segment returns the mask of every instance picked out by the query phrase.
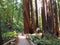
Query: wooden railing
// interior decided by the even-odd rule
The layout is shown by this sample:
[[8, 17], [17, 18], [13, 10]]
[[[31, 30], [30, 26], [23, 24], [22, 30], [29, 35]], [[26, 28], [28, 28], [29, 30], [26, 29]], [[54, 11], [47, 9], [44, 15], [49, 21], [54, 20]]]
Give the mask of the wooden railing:
[[15, 39], [12, 39], [7, 42], [2, 45], [15, 45]]
[[33, 43], [32, 40], [27, 39], [30, 44], [31, 45], [37, 45]]

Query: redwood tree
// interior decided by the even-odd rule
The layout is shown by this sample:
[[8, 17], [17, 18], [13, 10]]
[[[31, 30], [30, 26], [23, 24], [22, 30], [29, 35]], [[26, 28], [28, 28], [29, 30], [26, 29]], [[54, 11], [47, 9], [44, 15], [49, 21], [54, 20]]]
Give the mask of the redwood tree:
[[24, 31], [25, 33], [29, 33], [30, 22], [29, 19], [29, 9], [28, 0], [23, 0], [23, 4], [24, 10]]
[[55, 33], [57, 36], [59, 32], [58, 21], [58, 13], [57, 6], [57, 2], [56, 1], [58, 0], [54, 0], [54, 8], [55, 20]]
[[42, 0], [42, 30], [45, 32], [47, 32], [47, 26], [46, 22], [45, 11], [45, 0]]
[[37, 0], [35, 0], [35, 4], [36, 10], [36, 25], [38, 28], [38, 15], [37, 4]]

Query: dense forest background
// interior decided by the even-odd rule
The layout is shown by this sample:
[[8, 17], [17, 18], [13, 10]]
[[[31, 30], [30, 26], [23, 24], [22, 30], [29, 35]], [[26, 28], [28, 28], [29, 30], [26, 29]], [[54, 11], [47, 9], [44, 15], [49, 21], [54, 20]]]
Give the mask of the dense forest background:
[[9, 40], [7, 39], [11, 36], [15, 37], [13, 36], [18, 32], [22, 32], [24, 29], [24, 22], [23, 18], [24, 20], [23, 13], [23, 5], [22, 0], [0, 0], [0, 25], [1, 31], [0, 29], [2, 36], [3, 40]]
[[[0, 0], [0, 29], [1, 27], [0, 32], [2, 35], [0, 35], [4, 41], [10, 40], [9, 39], [9, 38], [11, 35], [13, 39], [14, 38], [16, 34], [16, 33], [23, 32], [24, 28], [24, 15], [23, 2], [22, 4], [23, 0]], [[59, 20], [60, 18], [60, 0], [58, 0], [58, 4], [59, 16]], [[41, 23], [40, 26], [42, 25]], [[60, 22], [60, 20], [58, 21]], [[60, 23], [59, 24], [60, 27]]]

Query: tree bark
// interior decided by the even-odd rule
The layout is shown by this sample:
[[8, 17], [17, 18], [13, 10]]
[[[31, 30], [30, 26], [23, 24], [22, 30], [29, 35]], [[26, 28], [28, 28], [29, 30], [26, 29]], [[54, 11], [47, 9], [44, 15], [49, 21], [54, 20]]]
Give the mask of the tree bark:
[[24, 12], [24, 33], [29, 33], [30, 22], [29, 19], [29, 9], [28, 0], [23, 0]]
[[38, 27], [38, 15], [37, 4], [37, 0], [35, 0], [35, 4], [36, 10], [36, 27]]
[[46, 22], [45, 11], [45, 0], [42, 0], [42, 30], [45, 32], [47, 32], [47, 27]]
[[54, 0], [54, 4], [55, 6], [54, 10], [55, 18], [55, 32], [54, 32], [58, 37], [59, 32], [58, 21], [58, 15], [57, 4], [56, 0]]
[[54, 26], [52, 25], [54, 24], [53, 20], [54, 22], [53, 18], [53, 14], [52, 9], [53, 11], [52, 6], [52, 0], [50, 0], [48, 3], [48, 11], [49, 9], [47, 16], [47, 23], [48, 31], [49, 33], [53, 33]]

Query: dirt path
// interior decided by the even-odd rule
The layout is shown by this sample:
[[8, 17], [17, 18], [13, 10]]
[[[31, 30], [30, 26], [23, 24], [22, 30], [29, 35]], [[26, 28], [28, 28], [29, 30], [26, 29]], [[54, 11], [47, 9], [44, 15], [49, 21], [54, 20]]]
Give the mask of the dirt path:
[[26, 40], [26, 35], [22, 36], [20, 33], [18, 36], [18, 41], [17, 45], [31, 45], [27, 39]]

